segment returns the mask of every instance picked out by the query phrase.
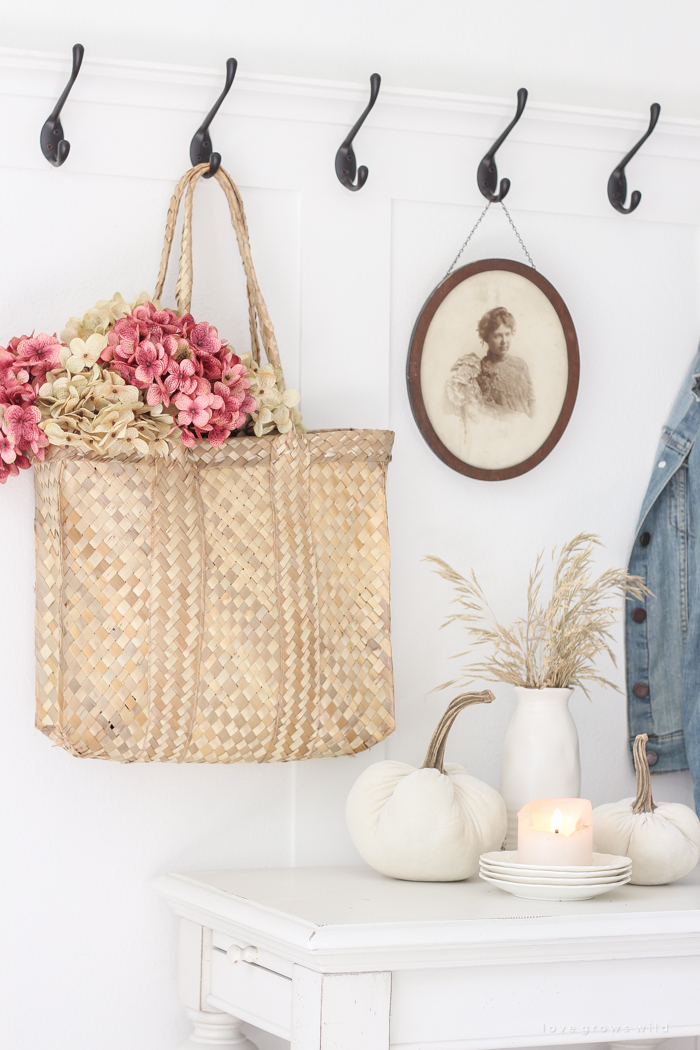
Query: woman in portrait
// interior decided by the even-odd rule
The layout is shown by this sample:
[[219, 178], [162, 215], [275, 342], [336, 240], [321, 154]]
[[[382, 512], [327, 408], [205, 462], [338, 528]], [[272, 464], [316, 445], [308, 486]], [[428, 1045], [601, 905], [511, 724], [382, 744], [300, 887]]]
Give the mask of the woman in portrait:
[[515, 317], [503, 307], [499, 306], [486, 312], [478, 322], [477, 331], [486, 351], [483, 357], [473, 353], [463, 355], [452, 365], [446, 388], [447, 397], [454, 407], [467, 416], [471, 407], [486, 409], [491, 414], [501, 416], [513, 413], [523, 413], [531, 418], [534, 408], [534, 393], [528, 366], [523, 359], [510, 353], [511, 344], [516, 328]]

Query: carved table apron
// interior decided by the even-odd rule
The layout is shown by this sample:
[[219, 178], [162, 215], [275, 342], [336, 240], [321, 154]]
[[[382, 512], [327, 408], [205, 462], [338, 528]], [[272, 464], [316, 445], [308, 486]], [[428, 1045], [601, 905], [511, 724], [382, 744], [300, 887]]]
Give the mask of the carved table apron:
[[364, 866], [217, 871], [160, 876], [153, 885], [180, 917], [179, 995], [193, 1022], [195, 1032], [180, 1047], [252, 1050], [239, 1028], [244, 1021], [291, 1041], [291, 1050], [465, 1050], [607, 1042], [648, 1047], [668, 1038], [700, 1034], [700, 870], [667, 887], [622, 886], [584, 903], [533, 901], [513, 897], [474, 877], [459, 883], [413, 883], [389, 879]]

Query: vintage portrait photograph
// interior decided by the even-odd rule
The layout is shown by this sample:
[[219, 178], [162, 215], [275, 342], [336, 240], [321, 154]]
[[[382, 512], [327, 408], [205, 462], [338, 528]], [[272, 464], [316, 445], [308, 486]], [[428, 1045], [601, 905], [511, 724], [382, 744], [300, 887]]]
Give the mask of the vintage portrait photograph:
[[432, 449], [453, 468], [470, 475], [496, 481], [526, 472], [543, 459], [556, 444], [571, 414], [578, 384], [578, 351], [574, 327], [563, 300], [549, 283], [533, 269], [507, 260], [485, 260], [457, 271], [436, 289], [421, 313], [412, 338], [408, 369], [409, 393], [416, 421]]

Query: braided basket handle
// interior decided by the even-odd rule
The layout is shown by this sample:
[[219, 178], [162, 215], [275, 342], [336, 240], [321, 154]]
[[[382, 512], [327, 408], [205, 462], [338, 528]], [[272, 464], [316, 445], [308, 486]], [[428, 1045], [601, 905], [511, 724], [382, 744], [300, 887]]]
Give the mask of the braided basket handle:
[[[260, 343], [269, 363], [276, 367], [282, 367], [273, 326], [258, 283], [252, 259], [247, 225], [242, 198], [231, 177], [222, 167], [214, 174], [226, 197], [246, 279], [252, 354], [255, 361], [260, 364]], [[161, 299], [168, 267], [178, 215], [183, 196], [185, 200], [179, 270], [175, 294], [178, 310], [182, 313], [189, 312], [192, 293], [192, 219], [194, 188], [199, 180], [210, 168], [207, 162], [190, 169], [177, 183], [168, 209], [164, 240], [154, 299]]]

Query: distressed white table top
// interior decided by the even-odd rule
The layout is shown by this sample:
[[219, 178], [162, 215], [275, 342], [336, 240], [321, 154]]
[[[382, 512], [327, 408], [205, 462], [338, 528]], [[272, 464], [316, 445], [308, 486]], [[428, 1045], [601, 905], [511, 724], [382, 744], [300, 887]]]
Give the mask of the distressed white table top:
[[463, 882], [441, 883], [410, 882], [388, 878], [365, 866], [351, 867], [298, 868], [198, 872], [184, 876], [199, 884], [289, 916], [297, 917], [319, 926], [377, 923], [413, 923], [494, 919], [628, 914], [635, 912], [695, 911], [700, 909], [700, 867], [683, 879], [667, 886], [651, 887], [625, 885], [589, 901], [571, 902], [534, 901], [515, 897], [487, 884], [476, 875]]
[[458, 956], [466, 963], [496, 961], [505, 950], [511, 962], [519, 946], [530, 960], [533, 952], [547, 958], [602, 957], [609, 951], [625, 954], [697, 951], [700, 944], [700, 868], [672, 885], [656, 887], [622, 886], [590, 901], [574, 902], [533, 901], [514, 897], [484, 883], [477, 876], [460, 883], [414, 883], [390, 879], [363, 867], [300, 868], [202, 872], [161, 876], [154, 886], [182, 916], [235, 935], [251, 934], [251, 943], [262, 943], [296, 961], [326, 956], [329, 968], [336, 969], [363, 955], [363, 969], [381, 964], [394, 966], [439, 965]]

